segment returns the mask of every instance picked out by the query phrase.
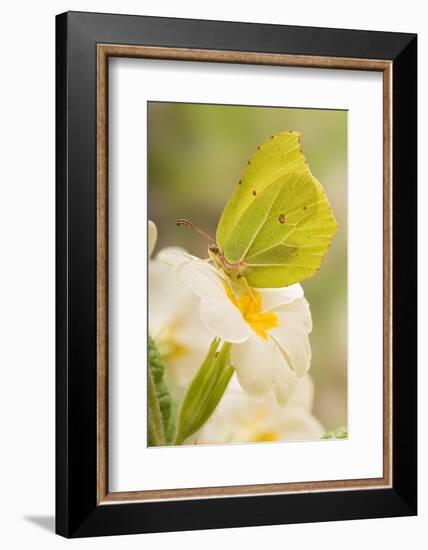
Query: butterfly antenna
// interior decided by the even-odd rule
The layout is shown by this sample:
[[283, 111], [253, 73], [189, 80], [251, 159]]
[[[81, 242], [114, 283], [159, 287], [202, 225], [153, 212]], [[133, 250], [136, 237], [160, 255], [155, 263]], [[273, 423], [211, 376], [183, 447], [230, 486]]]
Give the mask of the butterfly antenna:
[[203, 236], [209, 240], [212, 244], [216, 244], [216, 242], [206, 233], [194, 224], [188, 220], [183, 218], [181, 218], [177, 220], [177, 224], [178, 226], [183, 225], [191, 228], [199, 234]]

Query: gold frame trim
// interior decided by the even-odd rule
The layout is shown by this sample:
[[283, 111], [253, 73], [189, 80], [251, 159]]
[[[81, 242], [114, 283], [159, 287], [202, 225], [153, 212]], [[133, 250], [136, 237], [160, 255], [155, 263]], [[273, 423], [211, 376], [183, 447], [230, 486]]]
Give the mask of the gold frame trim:
[[[392, 179], [392, 73], [393, 65], [391, 61], [350, 58], [327, 57], [175, 48], [97, 44], [97, 51], [97, 505], [114, 503], [150, 501], [171, 499], [175, 500], [285, 493], [385, 488], [392, 486]], [[383, 427], [383, 478], [308, 482], [264, 484], [236, 486], [118, 492], [109, 492], [108, 485], [108, 237], [108, 57], [121, 57], [266, 65], [376, 71], [383, 73], [383, 247], [384, 254], [383, 269], [383, 330], [383, 398], [384, 404]]]

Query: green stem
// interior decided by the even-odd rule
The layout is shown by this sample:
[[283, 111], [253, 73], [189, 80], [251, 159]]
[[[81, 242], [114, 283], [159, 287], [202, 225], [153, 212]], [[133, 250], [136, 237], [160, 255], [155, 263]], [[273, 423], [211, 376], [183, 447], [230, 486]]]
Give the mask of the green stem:
[[149, 368], [147, 381], [148, 385], [148, 426], [149, 444], [152, 446], [161, 446], [165, 445], [165, 437], [162, 417], [155, 385], [151, 371]]

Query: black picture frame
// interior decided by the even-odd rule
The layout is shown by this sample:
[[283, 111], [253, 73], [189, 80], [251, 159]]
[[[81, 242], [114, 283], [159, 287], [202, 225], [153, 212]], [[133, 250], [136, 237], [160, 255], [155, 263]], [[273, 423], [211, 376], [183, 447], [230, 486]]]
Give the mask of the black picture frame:
[[[56, 533], [66, 537], [76, 537], [342, 520], [415, 515], [417, 511], [417, 150], [417, 35], [410, 34], [119, 15], [69, 12], [56, 17], [56, 493]], [[97, 106], [96, 101], [97, 64], [96, 47], [100, 43], [158, 47], [264, 53], [392, 61], [392, 67], [392, 340], [392, 463], [393, 467], [392, 486], [387, 488], [327, 491], [249, 496], [99, 504], [97, 498], [97, 344], [96, 282], [97, 266], [96, 243]]]

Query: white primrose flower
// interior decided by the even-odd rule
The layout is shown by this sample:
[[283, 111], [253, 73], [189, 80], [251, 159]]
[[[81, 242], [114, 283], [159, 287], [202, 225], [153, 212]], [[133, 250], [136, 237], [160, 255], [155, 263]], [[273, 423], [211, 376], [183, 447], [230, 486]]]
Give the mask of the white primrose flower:
[[233, 378], [221, 402], [210, 419], [199, 432], [189, 439], [185, 444], [217, 444], [251, 442], [293, 441], [304, 440], [316, 440], [321, 438], [325, 430], [321, 423], [312, 413], [314, 389], [312, 380], [309, 374], [298, 380], [294, 391], [286, 407], [280, 407], [272, 393], [262, 400], [255, 400], [242, 390]]
[[302, 287], [298, 284], [276, 289], [256, 289], [232, 282], [223, 272], [204, 261], [178, 251], [168, 252], [164, 251], [159, 255], [160, 259], [175, 267], [178, 279], [193, 291], [200, 299], [199, 310], [200, 318], [213, 335], [233, 344], [231, 354], [231, 361], [236, 370], [238, 379], [243, 389], [253, 397], [264, 398], [272, 389], [279, 404], [285, 406], [293, 392], [298, 379], [306, 374], [310, 366], [311, 358], [311, 350], [308, 336], [312, 329], [311, 315], [308, 303], [304, 297]]
[[[212, 339], [212, 335], [201, 321], [197, 313], [198, 301], [194, 293], [178, 280], [173, 270], [156, 257], [149, 260], [149, 331], [167, 365], [167, 378], [170, 385], [182, 387], [188, 384], [199, 367], [205, 356]], [[148, 233], [149, 256], [153, 251], [157, 236], [156, 226], [149, 220]], [[165, 254], [186, 254], [182, 249], [174, 248], [164, 248]]]

